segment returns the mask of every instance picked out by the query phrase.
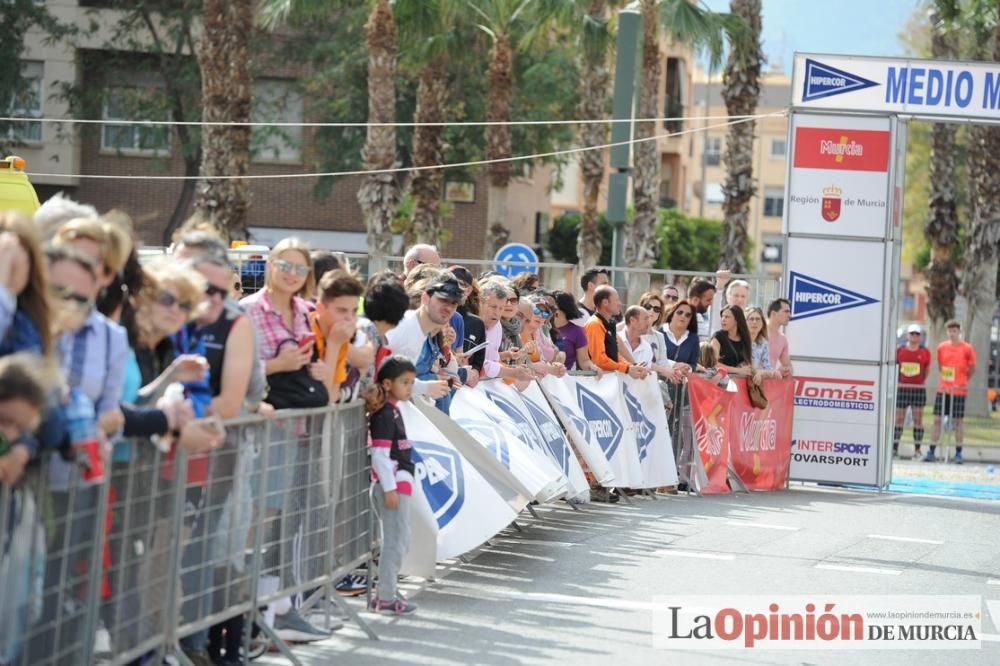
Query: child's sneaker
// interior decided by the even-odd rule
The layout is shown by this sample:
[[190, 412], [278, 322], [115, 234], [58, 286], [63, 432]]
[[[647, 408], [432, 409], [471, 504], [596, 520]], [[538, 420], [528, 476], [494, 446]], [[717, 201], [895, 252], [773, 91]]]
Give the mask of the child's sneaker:
[[381, 600], [374, 597], [369, 607], [370, 611], [381, 613], [389, 613], [397, 615], [406, 615], [414, 613], [417, 609], [417, 605], [402, 598], [391, 600]]

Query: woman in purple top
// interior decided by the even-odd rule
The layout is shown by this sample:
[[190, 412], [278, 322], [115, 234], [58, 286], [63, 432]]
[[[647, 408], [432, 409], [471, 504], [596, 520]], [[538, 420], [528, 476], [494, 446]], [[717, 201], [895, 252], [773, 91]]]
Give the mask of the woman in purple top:
[[565, 365], [568, 370], [596, 371], [596, 367], [592, 363], [588, 352], [587, 339], [583, 328], [571, 322], [582, 316], [574, 297], [569, 293], [558, 291], [554, 293], [556, 305], [553, 322], [557, 329], [559, 334], [558, 346], [566, 355]]

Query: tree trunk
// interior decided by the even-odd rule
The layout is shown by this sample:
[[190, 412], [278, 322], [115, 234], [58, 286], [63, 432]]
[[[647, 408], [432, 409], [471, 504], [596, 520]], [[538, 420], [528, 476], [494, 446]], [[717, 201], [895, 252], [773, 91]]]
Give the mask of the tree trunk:
[[[438, 245], [441, 229], [441, 223], [439, 210], [443, 192], [443, 172], [438, 169], [414, 171], [410, 186], [414, 201], [414, 208], [409, 227], [404, 235], [404, 245], [423, 243]], [[442, 55], [436, 57], [424, 67], [421, 73], [417, 92], [415, 118], [417, 123], [438, 123], [446, 121], [446, 107], [448, 99], [447, 68], [447, 58]], [[413, 140], [414, 167], [442, 165], [444, 158], [443, 126], [417, 126], [415, 130]]]
[[[491, 122], [508, 122], [510, 118], [513, 82], [512, 55], [509, 35], [497, 34], [491, 50], [487, 76], [487, 120]], [[484, 247], [484, 255], [490, 259], [511, 235], [507, 225], [507, 194], [512, 172], [512, 162], [507, 161], [490, 164], [488, 170], [490, 184], [486, 235]], [[485, 131], [485, 155], [487, 160], [505, 159], [512, 156], [511, 130], [509, 125], [489, 125]]]
[[[604, 179], [606, 149], [580, 152], [580, 168], [583, 180], [584, 205], [577, 243], [578, 265], [581, 272], [599, 264], [602, 247], [602, 241], [599, 228], [598, 204], [601, 185]], [[582, 50], [580, 66], [581, 89], [579, 108], [581, 119], [593, 120], [604, 119], [607, 115], [607, 105], [610, 76], [605, 49], [586, 48]], [[601, 123], [581, 125], [580, 134], [582, 146], [606, 145], [608, 136], [608, 125]], [[592, 0], [588, 11], [589, 19], [602, 22], [607, 21], [606, 0]]]
[[[958, 283], [952, 249], [957, 240], [959, 225], [954, 184], [955, 170], [955, 142], [957, 125], [938, 123], [933, 126], [929, 177], [931, 190], [928, 206], [928, 216], [925, 226], [925, 234], [931, 246], [931, 262], [925, 273], [927, 284], [928, 346], [932, 352], [945, 337], [944, 323], [955, 315], [954, 306]], [[957, 55], [956, 38], [937, 14], [931, 16], [932, 27], [932, 56], [936, 59], [954, 59]], [[930, 386], [936, 385], [938, 368], [935, 361], [927, 381]]]
[[[648, 140], [656, 134], [656, 122], [636, 122], [634, 139], [640, 142], [633, 144], [633, 194], [634, 216], [632, 224], [625, 227], [625, 258], [627, 266], [634, 268], [653, 268], [656, 255], [656, 243], [655, 238], [660, 180], [660, 161], [657, 140]], [[658, 95], [661, 79], [661, 62], [659, 36], [660, 25], [657, 14], [657, 0], [642, 0], [640, 7], [643, 21], [642, 66], [637, 114], [640, 118], [654, 118], [658, 116]], [[627, 273], [626, 285], [628, 290], [626, 302], [635, 303], [649, 285], [649, 274], [643, 273]]]
[[[991, 353], [992, 327], [997, 308], [997, 249], [1000, 244], [1000, 128], [992, 125], [974, 125], [969, 128], [969, 146], [968, 163], [971, 183], [969, 229], [964, 256], [965, 267], [962, 287], [967, 303], [966, 321], [963, 329], [967, 340], [975, 348], [977, 356], [976, 374], [971, 378], [966, 411], [971, 416], [989, 417], [989, 406], [986, 391]], [[995, 40], [992, 60], [1000, 61], [1000, 43]], [[990, 54], [979, 52], [976, 59], [988, 60]], [[1000, 39], [1000, 25], [995, 29], [996, 37]]]
[[[724, 160], [728, 171], [724, 191], [724, 220], [722, 230], [720, 267], [739, 273], [748, 272], [749, 268], [744, 258], [748, 243], [750, 201], [756, 190], [753, 174], [753, 152], [755, 121], [730, 125]], [[760, 92], [760, 77], [764, 56], [760, 48], [761, 22], [761, 0], [731, 0], [730, 7], [732, 13], [744, 19], [750, 32], [746, 40], [730, 51], [723, 79], [723, 96], [729, 116], [753, 115], [756, 111]]]
[[[203, 6], [203, 33], [198, 57], [202, 76], [202, 117], [206, 122], [247, 123], [251, 118], [252, 77], [250, 64], [255, 2], [251, 0], [205, 0]], [[195, 211], [229, 237], [245, 238], [247, 231], [247, 212], [249, 204], [248, 182], [241, 177], [247, 175], [249, 163], [250, 126], [217, 125], [202, 127], [201, 179], [196, 189]], [[236, 176], [228, 179], [216, 178], [223, 175]]]
[[[368, 123], [393, 123], [395, 115], [395, 61], [397, 46], [394, 16], [389, 0], [377, 0], [366, 24], [366, 44], [368, 52]], [[392, 225], [400, 200], [400, 189], [394, 173], [379, 173], [366, 176], [358, 192], [357, 197], [364, 216], [369, 252], [377, 258], [392, 253]], [[395, 127], [383, 126], [368, 126], [366, 144], [361, 151], [365, 170], [393, 169], [396, 165]]]

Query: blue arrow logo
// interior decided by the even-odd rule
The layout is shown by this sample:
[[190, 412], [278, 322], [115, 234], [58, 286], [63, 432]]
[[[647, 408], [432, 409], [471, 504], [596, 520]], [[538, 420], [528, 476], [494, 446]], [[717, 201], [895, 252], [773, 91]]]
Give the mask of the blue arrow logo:
[[791, 319], [795, 320], [822, 315], [880, 302], [878, 300], [864, 295], [790, 270], [790, 284], [789, 299], [791, 303]]
[[823, 64], [811, 59], [805, 59], [805, 76], [802, 101], [807, 102], [832, 96], [876, 86], [880, 84], [873, 81], [849, 73], [843, 70]]

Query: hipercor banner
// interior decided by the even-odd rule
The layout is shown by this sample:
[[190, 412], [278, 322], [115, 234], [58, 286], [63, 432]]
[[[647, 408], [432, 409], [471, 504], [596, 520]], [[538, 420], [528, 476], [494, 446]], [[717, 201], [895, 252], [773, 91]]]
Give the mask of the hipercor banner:
[[792, 437], [793, 395], [794, 384], [792, 379], [766, 380], [763, 384], [764, 392], [768, 400], [768, 407], [762, 410], [754, 407], [750, 401], [745, 379], [736, 379], [737, 391], [730, 394], [729, 442], [731, 467], [745, 486], [751, 490], [779, 490], [785, 487], [788, 476]]
[[533, 499], [543, 504], [563, 496], [567, 490], [567, 479], [551, 459], [522, 440], [515, 422], [481, 391], [463, 387], [454, 394], [451, 406], [450, 413], [455, 422], [475, 439], [520, 481]]
[[518, 389], [501, 381], [481, 381], [476, 388], [482, 391], [514, 421], [525, 437], [530, 437], [536, 448], [547, 454], [567, 479], [568, 483], [567, 493], [569, 497], [575, 497], [590, 490], [584, 474], [560, 425], [546, 403], [539, 405], [523, 397]]
[[969, 120], [1000, 120], [1000, 71], [994, 63], [811, 54], [800, 54], [794, 58], [792, 89], [792, 106], [798, 109], [825, 109], [885, 114], [900, 114]]
[[411, 507], [412, 544], [403, 565], [403, 573], [433, 578], [435, 562], [454, 558], [477, 547], [506, 527], [515, 519], [517, 513], [419, 410], [407, 402], [400, 402], [399, 406], [412, 450], [412, 457], [416, 468]]
[[881, 397], [879, 367], [874, 365], [795, 360], [795, 372], [793, 397], [795, 412], [792, 441], [791, 479], [872, 485], [878, 485], [878, 460], [877, 451]]
[[630, 417], [633, 421], [643, 481], [639, 488], [654, 488], [677, 485], [678, 477], [662, 395], [657, 378], [652, 374], [641, 380], [626, 376], [623, 381], [623, 397]]
[[643, 482], [642, 472], [634, 426], [624, 402], [621, 381], [616, 373], [605, 373], [599, 378], [595, 376], [577, 376], [572, 378], [575, 383], [576, 403], [609, 462], [617, 487], [628, 488], [639, 488]]
[[576, 401], [576, 378], [569, 376], [558, 378], [546, 375], [540, 382], [540, 386], [555, 414], [562, 424], [572, 444], [587, 466], [588, 470], [599, 484], [606, 487], [613, 487], [615, 480], [609, 463], [603, 452], [594, 432]]

